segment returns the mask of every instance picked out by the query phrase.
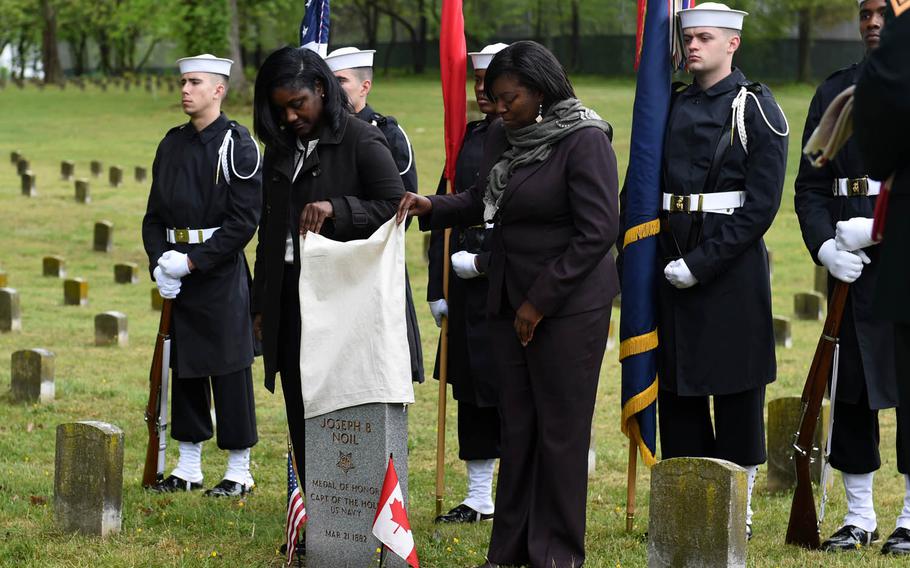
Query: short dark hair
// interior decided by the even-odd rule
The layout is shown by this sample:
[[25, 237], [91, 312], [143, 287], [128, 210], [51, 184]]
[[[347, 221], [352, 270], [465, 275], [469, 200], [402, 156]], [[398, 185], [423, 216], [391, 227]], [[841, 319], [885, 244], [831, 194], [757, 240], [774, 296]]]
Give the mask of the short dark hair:
[[361, 67], [350, 68], [358, 78], [362, 82], [367, 80], [372, 81], [374, 74], [374, 68], [369, 66], [365, 66]]
[[552, 53], [545, 46], [533, 41], [518, 41], [498, 52], [493, 58], [486, 71], [484, 82], [484, 90], [490, 96], [493, 85], [499, 77], [509, 75], [516, 77], [521, 85], [543, 94], [545, 108], [549, 108], [552, 104], [576, 96], [573, 88], [564, 68]]
[[271, 53], [262, 64], [257, 74], [254, 91], [253, 114], [254, 131], [259, 139], [268, 147], [277, 147], [290, 152], [296, 146], [293, 133], [282, 129], [280, 115], [271, 103], [271, 95], [277, 88], [298, 89], [306, 88], [315, 92], [317, 85], [321, 86], [325, 95], [323, 101], [323, 113], [326, 125], [334, 131], [339, 129], [344, 119], [352, 110], [348, 98], [324, 60], [316, 53], [309, 49], [286, 46]]

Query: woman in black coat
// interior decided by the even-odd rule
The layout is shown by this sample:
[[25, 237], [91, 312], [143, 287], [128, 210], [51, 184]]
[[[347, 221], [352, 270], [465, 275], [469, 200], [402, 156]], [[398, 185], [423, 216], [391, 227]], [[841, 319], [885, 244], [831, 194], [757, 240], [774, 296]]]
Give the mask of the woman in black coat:
[[254, 329], [262, 344], [266, 387], [274, 392], [275, 373], [280, 374], [292, 444], [301, 476], [304, 471], [305, 422], [300, 380], [300, 312], [298, 290], [300, 255], [298, 235], [311, 231], [341, 242], [367, 237], [392, 216], [404, 190], [397, 168], [380, 130], [350, 115], [349, 101], [323, 59], [309, 49], [285, 47], [271, 54], [261, 66], [256, 81], [254, 99], [254, 129], [266, 147], [263, 168], [263, 202], [254, 269], [253, 295]]
[[425, 197], [407, 193], [399, 205], [399, 222], [409, 215], [421, 216], [421, 229], [494, 223], [490, 241], [488, 313], [490, 338], [499, 374], [502, 451], [496, 498], [496, 513], [486, 566], [529, 564], [536, 568], [577, 568], [583, 564], [587, 486], [587, 453], [599, 374], [606, 344], [612, 299], [619, 287], [613, 258], [608, 253], [618, 232], [618, 179], [609, 125], [578, 101], [561, 65], [549, 51], [535, 42], [521, 41], [497, 53], [487, 70], [483, 86], [501, 118], [490, 126], [478, 182], [471, 190], [460, 194]]

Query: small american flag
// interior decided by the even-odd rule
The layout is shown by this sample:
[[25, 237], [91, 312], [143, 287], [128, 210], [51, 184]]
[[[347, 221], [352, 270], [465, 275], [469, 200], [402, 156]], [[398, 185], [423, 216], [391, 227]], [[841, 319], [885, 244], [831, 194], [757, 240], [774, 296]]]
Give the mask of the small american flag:
[[305, 13], [300, 26], [300, 46], [319, 53], [323, 58], [327, 54], [330, 26], [330, 0], [306, 0]]
[[292, 563], [297, 546], [300, 529], [307, 520], [307, 516], [304, 501], [298, 484], [293, 457], [293, 452], [289, 443], [289, 448], [287, 461], [288, 475], [288, 505], [286, 527], [287, 566]]

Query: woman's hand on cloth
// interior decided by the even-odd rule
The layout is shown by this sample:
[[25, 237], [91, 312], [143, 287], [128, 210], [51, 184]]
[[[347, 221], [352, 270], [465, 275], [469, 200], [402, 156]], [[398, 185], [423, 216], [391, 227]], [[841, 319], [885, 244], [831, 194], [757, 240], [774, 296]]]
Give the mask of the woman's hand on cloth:
[[534, 330], [544, 316], [530, 302], [526, 301], [518, 309], [514, 322], [514, 328], [523, 347], [527, 347], [533, 338]]
[[334, 217], [334, 211], [331, 201], [318, 201], [306, 204], [301, 214], [299, 231], [301, 235], [305, 236], [308, 231], [315, 233], [320, 232], [325, 220]]
[[432, 208], [432, 203], [427, 197], [406, 191], [399, 202], [398, 210], [396, 215], [397, 223], [402, 223], [408, 216], [422, 216], [428, 214]]

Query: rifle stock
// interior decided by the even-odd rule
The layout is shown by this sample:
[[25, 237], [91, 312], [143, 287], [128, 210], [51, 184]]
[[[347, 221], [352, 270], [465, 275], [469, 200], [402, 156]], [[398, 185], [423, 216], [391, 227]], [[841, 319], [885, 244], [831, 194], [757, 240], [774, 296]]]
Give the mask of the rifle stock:
[[161, 317], [150, 371], [148, 403], [145, 412], [145, 419], [148, 431], [148, 442], [142, 482], [144, 488], [152, 487], [164, 477], [159, 473], [158, 465], [161, 437], [159, 418], [161, 410], [162, 390], [162, 378], [166, 356], [165, 346], [169, 336], [170, 323], [172, 310], [172, 300], [166, 298], [163, 302]]
[[837, 282], [832, 293], [822, 335], [819, 340], [801, 397], [802, 410], [799, 428], [795, 435], [793, 459], [796, 472], [796, 482], [786, 536], [786, 543], [816, 550], [820, 545], [818, 524], [810, 473], [811, 455], [815, 434], [827, 383], [831, 373], [835, 348], [849, 288], [849, 284]]

